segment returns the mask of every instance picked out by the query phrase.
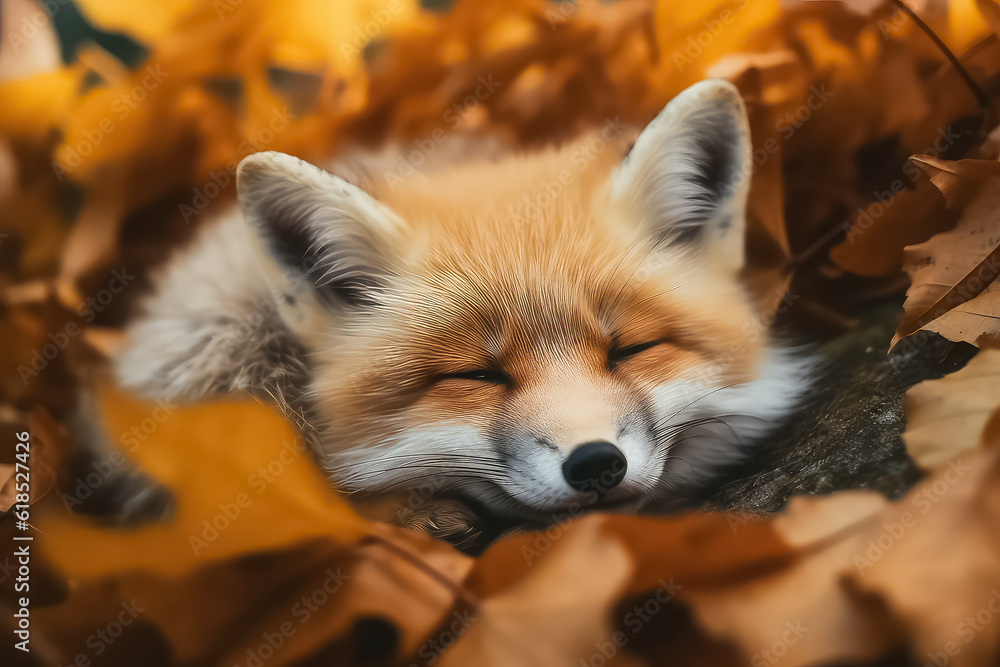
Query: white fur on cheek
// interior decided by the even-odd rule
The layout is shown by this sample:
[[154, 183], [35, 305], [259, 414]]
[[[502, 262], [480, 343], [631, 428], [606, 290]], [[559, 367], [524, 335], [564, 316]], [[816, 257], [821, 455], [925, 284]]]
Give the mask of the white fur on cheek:
[[[499, 458], [490, 451], [482, 433], [475, 427], [460, 423], [447, 423], [425, 427], [411, 427], [398, 430], [395, 435], [383, 439], [376, 443], [363, 443], [350, 449], [329, 454], [328, 468], [338, 487], [345, 491], [381, 491], [393, 486], [411, 484], [418, 487], [423, 479], [443, 490], [461, 480], [455, 474], [461, 469], [463, 477], [476, 478], [475, 470], [470, 471], [469, 454], [478, 451], [483, 456]], [[484, 466], [480, 478], [488, 478], [489, 469]]]
[[[763, 438], [784, 423], [801, 401], [814, 375], [816, 360], [801, 350], [789, 349], [770, 349], [758, 372], [757, 380], [734, 386], [727, 386], [709, 378], [693, 378], [665, 383], [654, 391], [654, 403], [658, 414], [661, 450], [666, 457], [657, 498], [648, 508], [655, 512], [670, 512], [685, 508], [688, 502], [723, 482], [728, 468], [751, 460], [759, 447], [767, 446]], [[698, 423], [684, 425], [691, 420], [705, 420]]]
[[813, 358], [794, 349], [771, 348], [762, 363], [756, 380], [733, 386], [727, 386], [701, 378], [669, 381], [659, 386], [653, 392], [654, 403], [658, 418], [672, 424], [698, 417], [711, 417], [744, 416], [758, 420], [757, 432], [749, 435], [756, 435], [769, 429], [789, 414], [798, 404], [809, 385], [815, 363]]
[[[655, 407], [662, 430], [692, 419], [717, 419], [715, 433], [711, 438], [711, 454], [717, 464], [722, 465], [747, 457], [750, 453], [746, 450], [754, 441], [779, 426], [800, 403], [814, 374], [816, 360], [801, 350], [771, 348], [760, 367], [758, 379], [731, 387], [699, 379], [677, 380], [661, 384], [653, 393]], [[671, 442], [685, 438], [683, 432], [671, 434]], [[689, 467], [691, 475], [697, 475], [694, 465]], [[701, 429], [700, 437], [704, 439], [707, 429]], [[711, 461], [700, 462], [710, 468]]]

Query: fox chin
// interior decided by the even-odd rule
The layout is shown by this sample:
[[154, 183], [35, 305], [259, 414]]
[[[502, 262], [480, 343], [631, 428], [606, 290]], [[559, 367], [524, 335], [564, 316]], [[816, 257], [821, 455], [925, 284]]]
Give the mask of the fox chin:
[[613, 122], [568, 146], [493, 161], [471, 162], [440, 173], [347, 180], [285, 154], [264, 151], [244, 158], [237, 171], [238, 208], [214, 221], [162, 268], [115, 364], [120, 384], [150, 397], [192, 401], [211, 394], [243, 392], [274, 404], [293, 420], [335, 487], [349, 494], [362, 513], [461, 543], [500, 528], [542, 525], [578, 511], [665, 512], [682, 508], [718, 481], [721, 469], [753, 459], [771, 431], [788, 417], [806, 388], [811, 362], [806, 353], [775, 341], [750, 324], [760, 320], [738, 275], [742, 267], [746, 201], [752, 165], [746, 110], [735, 86], [707, 79], [678, 94], [628, 147], [622, 129]]

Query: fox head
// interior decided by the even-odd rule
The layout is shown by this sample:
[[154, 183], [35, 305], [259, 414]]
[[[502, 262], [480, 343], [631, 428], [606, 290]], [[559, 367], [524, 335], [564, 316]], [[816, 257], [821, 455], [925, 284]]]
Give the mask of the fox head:
[[236, 174], [241, 214], [211, 226], [192, 248], [169, 264], [116, 365], [122, 383], [154, 395], [184, 398], [242, 390], [279, 403], [298, 423], [336, 487], [350, 493], [369, 514], [459, 539], [483, 516], [500, 523], [539, 523], [589, 508], [629, 512], [675, 508], [705, 488], [717, 467], [748, 455], [749, 444], [789, 409], [801, 383], [788, 355], [757, 333], [756, 316], [739, 281], [751, 153], [745, 109], [735, 86], [713, 79], [694, 85], [672, 100], [627, 149], [623, 129], [614, 123], [566, 148], [404, 179], [391, 172], [360, 187], [287, 155], [267, 151], [245, 157]]

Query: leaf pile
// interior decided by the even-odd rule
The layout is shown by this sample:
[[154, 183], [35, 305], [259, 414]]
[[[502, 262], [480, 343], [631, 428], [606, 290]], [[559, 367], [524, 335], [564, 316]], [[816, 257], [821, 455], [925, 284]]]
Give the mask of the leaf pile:
[[[32, 567], [32, 652], [0, 648], [4, 665], [606, 665], [991, 664], [1000, 645], [1000, 360], [994, 347], [1000, 328], [1000, 135], [996, 107], [1000, 93], [1000, 6], [993, 0], [912, 4], [924, 27], [894, 2], [721, 1], [708, 3], [469, 1], [433, 10], [410, 0], [326, 2], [315, 0], [130, 3], [84, 0], [32, 24], [38, 5], [21, 0], [5, 4], [0, 97], [0, 422], [32, 436], [32, 516], [39, 535]], [[851, 328], [870, 305], [907, 297], [894, 345], [912, 345], [921, 329], [984, 348], [962, 372], [914, 387], [907, 396], [907, 447], [928, 476], [897, 502], [856, 490], [794, 500], [769, 521], [713, 513], [665, 519], [592, 515], [558, 522], [546, 531], [508, 537], [473, 559], [425, 536], [365, 521], [327, 484], [284, 422], [269, 409], [243, 401], [192, 406], [140, 403], [105, 388], [99, 404], [104, 425], [121, 451], [69, 476], [66, 426], [82, 380], [90, 384], [153, 268], [233, 198], [233, 165], [249, 152], [274, 148], [318, 162], [353, 153], [392, 155], [421, 149], [429, 169], [475, 151], [496, 154], [566, 139], [615, 117], [641, 127], [680, 89], [708, 75], [736, 81], [748, 102], [755, 149], [748, 238], [748, 282], [759, 294], [765, 323], [788, 322], [828, 337]], [[127, 530], [67, 512], [118, 468], [134, 464], [175, 494], [170, 520]], [[0, 500], [11, 505], [13, 452], [0, 458]], [[0, 605], [13, 610], [16, 598], [4, 553]], [[97, 299], [116, 273], [127, 286], [106, 304]], [[0, 520], [0, 539], [10, 545], [14, 521]]]

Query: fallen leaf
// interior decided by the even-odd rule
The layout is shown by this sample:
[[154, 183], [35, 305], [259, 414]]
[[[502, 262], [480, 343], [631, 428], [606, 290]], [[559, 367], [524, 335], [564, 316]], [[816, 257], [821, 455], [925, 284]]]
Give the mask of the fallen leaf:
[[0, 464], [0, 511], [7, 511], [15, 502], [15, 487], [14, 478], [16, 466], [13, 464]]
[[[235, 402], [187, 408], [165, 400], [153, 404], [138, 402], [110, 389], [101, 398], [108, 440], [122, 451], [92, 463], [95, 472], [117, 469], [128, 458], [174, 494], [175, 511], [171, 521], [115, 533], [114, 539], [82, 517], [53, 509], [43, 520], [54, 563], [70, 576], [92, 578], [132, 567], [172, 575], [185, 572], [201, 562], [233, 557], [238, 554], [275, 548], [312, 537], [337, 536], [349, 543], [369, 533], [368, 524], [355, 514], [345, 499], [333, 491], [289, 425], [268, 407], [248, 402]], [[76, 505], [109, 475], [100, 474], [73, 480], [63, 489], [62, 500], [66, 508]]]
[[944, 197], [927, 177], [918, 179], [915, 189], [904, 191], [883, 201], [876, 201], [857, 211], [850, 224], [844, 242], [831, 250], [831, 259], [844, 269], [860, 275], [875, 276], [898, 273], [903, 270], [904, 247], [925, 242], [934, 235], [948, 230], [955, 224], [956, 216], [947, 210]]
[[923, 381], [906, 392], [905, 403], [907, 428], [902, 437], [910, 454], [921, 468], [933, 469], [959, 453], [979, 445], [986, 422], [1000, 404], [1000, 350], [982, 350], [963, 369], [939, 379]]
[[[933, 236], [926, 242], [907, 248], [904, 253], [904, 265], [913, 280], [904, 305], [905, 312], [893, 341], [893, 346], [904, 336], [926, 327], [946, 313], [978, 296], [1000, 276], [1000, 217], [995, 213], [1000, 205], [1000, 163], [972, 160], [950, 162], [924, 156], [912, 158], [918, 164], [926, 167], [932, 172], [932, 180], [948, 201], [968, 200], [954, 229]], [[982, 332], [969, 329], [959, 339], [975, 344]]]
[[[582, 659], [586, 665], [600, 645], [612, 641], [613, 629], [609, 612], [631, 579], [633, 562], [624, 544], [605, 536], [600, 521], [582, 522], [554, 543], [552, 550], [533, 563], [522, 557], [511, 564], [522, 575], [501, 590], [483, 596], [473, 616], [456, 631], [451, 626], [443, 629], [454, 637], [436, 638], [432, 636], [424, 646], [431, 650], [418, 654], [418, 658], [438, 657], [434, 647], [454, 646], [440, 655], [442, 665], [507, 665], [576, 667]], [[614, 665], [638, 665], [637, 660], [617, 660]], [[479, 565], [496, 563], [489, 558]]]

